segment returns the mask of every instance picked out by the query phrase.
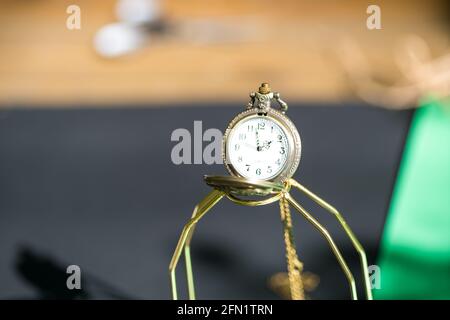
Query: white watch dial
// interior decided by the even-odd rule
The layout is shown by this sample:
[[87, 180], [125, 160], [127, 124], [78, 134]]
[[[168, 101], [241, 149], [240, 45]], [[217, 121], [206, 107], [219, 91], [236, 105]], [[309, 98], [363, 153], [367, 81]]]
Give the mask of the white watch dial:
[[246, 178], [269, 180], [277, 176], [285, 166], [290, 152], [288, 140], [286, 134], [280, 125], [269, 118], [262, 116], [250, 118], [237, 123], [231, 131], [228, 138], [227, 145], [227, 150], [229, 162], [240, 175]]

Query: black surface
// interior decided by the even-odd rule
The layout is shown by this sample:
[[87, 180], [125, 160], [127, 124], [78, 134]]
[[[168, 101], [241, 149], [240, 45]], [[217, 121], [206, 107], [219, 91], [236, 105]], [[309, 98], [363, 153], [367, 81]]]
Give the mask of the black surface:
[[[170, 297], [167, 267], [183, 225], [190, 216], [194, 205], [210, 190], [202, 181], [202, 175], [226, 173], [222, 165], [173, 165], [169, 155], [175, 143], [170, 141], [171, 132], [177, 128], [186, 128], [193, 132], [193, 120], [203, 120], [203, 130], [214, 128], [224, 129], [231, 118], [243, 109], [236, 107], [199, 108], [184, 106], [180, 108], [162, 109], [19, 110], [2, 110], [0, 117], [0, 298], [45, 298], [49, 297], [74, 298], [74, 293], [60, 293], [65, 290], [65, 267], [71, 263], [81, 266], [84, 292], [80, 297], [97, 298], [130, 298], [163, 299]], [[370, 264], [374, 264], [391, 192], [411, 115], [409, 111], [398, 112], [353, 105], [344, 107], [338, 106], [291, 107], [288, 114], [299, 130], [303, 141], [303, 157], [295, 178], [340, 209], [366, 249]], [[263, 299], [278, 298], [266, 285], [268, 276], [285, 269], [282, 233], [277, 204], [255, 208], [241, 207], [224, 200], [199, 223], [193, 243], [193, 261], [198, 298], [248, 298]], [[298, 250], [307, 270], [319, 275], [322, 283], [310, 296], [315, 299], [334, 298], [348, 298], [348, 289], [345, 278], [324, 240], [299, 215], [294, 220]], [[358, 261], [351, 245], [332, 217], [295, 194], [331, 231], [355, 273], [359, 274]], [[178, 275], [181, 287], [184, 273], [181, 260]]]

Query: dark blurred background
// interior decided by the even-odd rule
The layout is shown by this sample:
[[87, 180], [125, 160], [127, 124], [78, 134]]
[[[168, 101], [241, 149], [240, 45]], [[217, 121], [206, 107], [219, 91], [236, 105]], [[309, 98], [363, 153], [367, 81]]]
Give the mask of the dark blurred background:
[[[169, 137], [176, 128], [187, 128], [193, 135], [193, 121], [203, 120], [203, 129], [224, 127], [246, 105], [249, 93], [265, 80], [291, 105], [288, 114], [298, 128], [303, 140], [303, 157], [295, 178], [340, 209], [367, 251], [370, 265], [381, 265], [381, 286], [377, 298], [450, 298], [450, 280], [446, 271], [450, 265], [449, 204], [441, 195], [449, 191], [448, 152], [450, 60], [448, 41], [448, 4], [443, 1], [376, 1], [381, 11], [381, 29], [369, 30], [367, 24], [369, 3], [362, 1], [178, 1], [131, 0], [111, 1], [4, 0], [0, 4], [0, 299], [170, 299], [168, 265], [179, 235], [195, 204], [210, 191], [201, 178], [206, 174], [226, 174], [223, 165], [174, 165], [169, 157], [174, 144]], [[277, 205], [243, 208], [224, 200], [200, 222], [193, 241], [193, 262], [198, 298], [275, 299], [284, 298], [270, 283], [271, 276], [286, 269], [281, 224]], [[419, 185], [413, 181], [398, 184], [399, 172], [427, 172], [428, 167], [405, 160], [404, 148], [425, 143], [441, 149], [433, 166], [440, 192], [433, 192], [433, 182], [426, 186], [428, 194], [438, 195], [433, 207], [410, 217], [408, 230], [422, 229], [422, 240], [433, 237], [427, 226], [437, 224], [443, 230], [427, 248], [395, 236], [403, 233], [393, 226], [403, 223], [392, 200], [395, 190], [405, 190], [404, 184]], [[294, 217], [298, 253], [307, 270], [321, 281], [307, 296], [312, 299], [348, 299], [346, 280], [325, 241], [299, 215]], [[328, 227], [360, 281], [357, 255], [334, 219], [296, 193], [296, 197]], [[66, 267], [73, 264], [81, 267], [82, 290], [66, 289]], [[401, 272], [414, 280], [417, 274], [408, 268], [420, 261], [424, 286], [410, 286], [402, 292]], [[67, 24], [71, 4], [80, 8], [80, 28], [70, 29]], [[444, 128], [429, 135], [421, 131], [411, 137], [411, 130], [427, 119], [430, 128]], [[435, 108], [445, 110], [435, 118], [427, 118], [431, 97]], [[178, 277], [183, 291], [183, 264], [181, 260]], [[398, 191], [395, 199], [413, 199]], [[429, 140], [416, 144], [419, 135]], [[431, 211], [438, 213], [441, 220], [432, 217]], [[441, 283], [437, 291], [432, 283]]]

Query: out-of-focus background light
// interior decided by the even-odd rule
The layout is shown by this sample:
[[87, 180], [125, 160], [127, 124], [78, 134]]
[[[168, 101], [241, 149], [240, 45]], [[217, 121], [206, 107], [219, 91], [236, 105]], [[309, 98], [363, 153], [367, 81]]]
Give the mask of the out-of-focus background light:
[[[0, 33], [0, 100], [3, 106], [9, 104], [36, 105], [48, 103], [53, 105], [80, 103], [114, 104], [121, 103], [176, 103], [185, 101], [240, 100], [241, 88], [249, 88], [265, 79], [270, 79], [274, 86], [283, 88], [284, 93], [289, 99], [326, 102], [343, 101], [360, 96], [369, 100], [376, 100], [366, 91], [374, 88], [377, 96], [381, 85], [403, 84], [409, 87], [412, 77], [423, 75], [411, 69], [409, 52], [426, 60], [413, 63], [425, 63], [448, 54], [448, 19], [445, 1], [376, 1], [381, 10], [381, 30], [368, 30], [366, 23], [368, 2], [351, 0], [340, 3], [332, 1], [253, 1], [158, 0], [52, 1], [35, 0], [23, 2], [5, 0], [0, 5], [1, 28]], [[81, 10], [81, 29], [69, 31], [66, 27], [66, 7], [75, 3]], [[415, 90], [391, 93], [394, 105], [416, 98]], [[411, 45], [411, 36], [420, 39]], [[443, 71], [441, 64], [436, 70]], [[407, 70], [410, 78], [404, 77]]]

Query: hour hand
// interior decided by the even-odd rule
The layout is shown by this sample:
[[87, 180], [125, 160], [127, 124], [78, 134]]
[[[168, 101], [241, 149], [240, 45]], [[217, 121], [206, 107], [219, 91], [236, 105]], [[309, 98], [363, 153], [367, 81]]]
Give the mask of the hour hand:
[[265, 141], [262, 146], [258, 146], [258, 151], [260, 151], [264, 149], [269, 149], [270, 145], [273, 142], [271, 141]]

